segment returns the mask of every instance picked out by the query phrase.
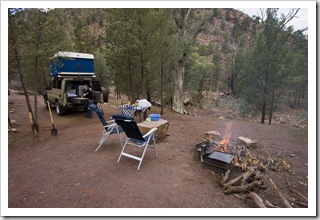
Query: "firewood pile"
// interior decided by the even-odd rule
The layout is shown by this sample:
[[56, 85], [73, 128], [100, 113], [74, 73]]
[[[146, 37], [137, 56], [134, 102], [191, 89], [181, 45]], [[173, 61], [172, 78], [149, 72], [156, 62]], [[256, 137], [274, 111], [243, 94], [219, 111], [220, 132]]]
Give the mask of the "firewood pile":
[[[240, 137], [238, 142], [234, 142], [228, 141], [227, 146], [225, 140], [220, 140], [220, 133], [216, 131], [205, 132], [207, 133], [203, 139], [207, 144], [210, 143], [215, 149], [220, 151], [227, 148], [231, 151], [228, 152], [233, 154], [234, 158], [227, 170], [215, 169], [211, 171], [214, 178], [218, 184], [222, 188], [222, 192], [226, 194], [232, 194], [246, 201], [253, 201], [257, 207], [264, 208], [292, 208], [293, 206], [304, 207], [308, 207], [308, 199], [292, 187], [287, 178], [287, 185], [291, 193], [290, 195], [283, 193], [279, 187], [284, 185], [279, 184], [273, 179], [271, 177], [270, 172], [276, 172], [284, 177], [294, 174], [294, 170], [290, 162], [281, 158], [279, 154], [274, 158], [272, 158], [263, 145], [248, 138]], [[265, 191], [274, 195], [272, 201], [272, 202], [265, 198]], [[259, 152], [265, 152], [264, 157], [260, 155], [256, 155], [256, 151], [259, 147]], [[221, 147], [223, 144], [224, 148]]]

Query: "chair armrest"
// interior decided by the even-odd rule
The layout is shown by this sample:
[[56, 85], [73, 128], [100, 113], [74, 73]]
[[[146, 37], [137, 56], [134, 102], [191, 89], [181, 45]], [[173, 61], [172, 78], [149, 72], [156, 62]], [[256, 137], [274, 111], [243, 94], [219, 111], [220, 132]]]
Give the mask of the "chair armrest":
[[115, 120], [113, 119], [111, 120], [106, 121], [108, 124], [115, 123]]
[[150, 135], [156, 131], [158, 129], [156, 128], [152, 128], [149, 132], [144, 135], [143, 134], [143, 138], [144, 138]]
[[113, 124], [112, 124], [104, 126], [105, 128], [108, 127], [109, 129], [114, 128], [119, 126], [115, 123]]

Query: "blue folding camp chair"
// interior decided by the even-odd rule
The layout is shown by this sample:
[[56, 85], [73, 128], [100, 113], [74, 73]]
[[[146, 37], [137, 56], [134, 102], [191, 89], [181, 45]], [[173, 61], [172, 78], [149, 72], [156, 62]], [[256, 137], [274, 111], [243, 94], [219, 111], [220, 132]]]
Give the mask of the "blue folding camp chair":
[[[154, 133], [158, 129], [156, 128], [151, 129], [148, 133], [143, 135], [140, 131], [135, 121], [123, 118], [115, 118], [115, 121], [117, 125], [121, 127], [126, 134], [127, 136], [127, 140], [126, 140], [124, 145], [123, 146], [117, 162], [119, 162], [122, 156], [128, 157], [139, 161], [139, 164], [137, 170], [139, 170], [147, 149], [149, 147], [154, 148], [155, 150], [156, 157], [158, 157], [158, 155], [155, 141], [155, 137]], [[136, 156], [132, 154], [125, 152], [126, 147], [130, 145], [132, 145], [137, 147], [144, 148], [141, 157]]]
[[103, 116], [104, 115], [103, 110], [98, 108], [97, 105], [94, 104], [90, 104], [88, 107], [89, 110], [95, 111], [100, 120], [104, 127], [100, 141], [98, 142], [98, 146], [95, 151], [96, 153], [100, 148], [101, 146], [109, 136], [109, 135], [118, 133], [119, 139], [121, 146], [123, 145], [122, 139], [120, 133], [123, 132], [122, 128], [120, 127], [116, 124], [114, 119], [112, 120], [106, 121]]

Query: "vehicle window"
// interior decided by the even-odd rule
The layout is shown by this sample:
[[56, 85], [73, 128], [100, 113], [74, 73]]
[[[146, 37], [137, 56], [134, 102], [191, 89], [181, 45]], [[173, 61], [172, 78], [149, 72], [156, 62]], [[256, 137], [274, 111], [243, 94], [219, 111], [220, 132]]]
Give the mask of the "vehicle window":
[[61, 79], [58, 79], [57, 82], [57, 89], [61, 89]]
[[52, 88], [57, 88], [57, 79], [55, 77], [52, 82]]

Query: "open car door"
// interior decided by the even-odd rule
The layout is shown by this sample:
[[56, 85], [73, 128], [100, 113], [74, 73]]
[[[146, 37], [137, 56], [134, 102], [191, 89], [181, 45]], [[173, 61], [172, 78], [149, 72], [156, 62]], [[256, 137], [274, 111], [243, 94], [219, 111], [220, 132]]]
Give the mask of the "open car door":
[[96, 103], [102, 103], [104, 102], [102, 88], [101, 90], [100, 82], [97, 80], [92, 80], [93, 97], [93, 101]]

